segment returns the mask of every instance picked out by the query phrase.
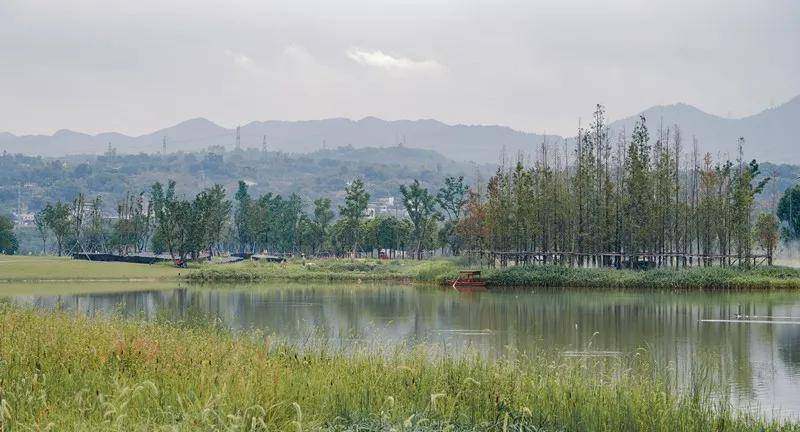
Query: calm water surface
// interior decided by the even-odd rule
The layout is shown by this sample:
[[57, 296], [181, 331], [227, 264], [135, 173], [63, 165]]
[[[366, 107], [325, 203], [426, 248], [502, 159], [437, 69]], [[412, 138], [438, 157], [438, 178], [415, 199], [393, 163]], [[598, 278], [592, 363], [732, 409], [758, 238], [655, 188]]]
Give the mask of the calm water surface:
[[641, 291], [532, 290], [511, 292], [460, 293], [426, 287], [387, 285], [303, 284], [201, 287], [179, 286], [170, 289], [76, 294], [54, 294], [51, 286], [46, 295], [10, 295], [13, 303], [41, 308], [61, 307], [93, 316], [114, 313], [147, 318], [164, 317], [179, 320], [201, 315], [219, 318], [222, 324], [235, 331], [258, 329], [301, 344], [316, 336], [342, 346], [357, 344], [385, 347], [390, 344], [427, 342], [445, 354], [458, 355], [467, 345], [492, 357], [517, 354], [544, 346], [571, 355], [616, 355], [644, 347], [660, 360], [671, 363], [679, 375], [688, 376], [700, 360], [715, 363], [715, 378], [729, 384], [734, 398], [741, 405], [784, 418], [800, 419], [800, 293], [668, 293]]

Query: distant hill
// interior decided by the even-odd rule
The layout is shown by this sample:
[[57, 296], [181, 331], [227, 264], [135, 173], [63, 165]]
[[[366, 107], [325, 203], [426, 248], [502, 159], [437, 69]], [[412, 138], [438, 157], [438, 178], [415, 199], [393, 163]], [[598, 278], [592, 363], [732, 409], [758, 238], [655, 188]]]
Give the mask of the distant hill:
[[[354, 148], [403, 146], [436, 151], [448, 159], [486, 163], [498, 162], [503, 148], [510, 159], [520, 152], [530, 153], [545, 139], [542, 135], [518, 131], [507, 127], [486, 125], [450, 125], [434, 120], [409, 120], [389, 121], [368, 117], [357, 121], [340, 118], [305, 121], [274, 121], [252, 122], [239, 128], [241, 148], [261, 148], [265, 141], [268, 150], [292, 153], [306, 153], [339, 147]], [[640, 112], [647, 117], [652, 138], [656, 136], [659, 124], [669, 127], [677, 123], [682, 131], [688, 149], [693, 136], [697, 136], [702, 151], [735, 157], [738, 136], [746, 137], [746, 157], [778, 162], [800, 162], [800, 141], [789, 132], [796, 121], [800, 120], [800, 95], [785, 104], [745, 118], [731, 119], [712, 115], [686, 104], [653, 107]], [[142, 136], [132, 137], [117, 133], [89, 135], [62, 129], [51, 136], [41, 135], [16, 136], [0, 132], [0, 151], [47, 156], [60, 156], [70, 154], [97, 154], [105, 152], [111, 144], [119, 153], [160, 152], [165, 138], [168, 152], [183, 151], [200, 151], [210, 146], [222, 146], [229, 150], [236, 147], [236, 129], [225, 128], [205, 119], [197, 118]], [[639, 114], [610, 123], [613, 136], [623, 130], [630, 132]], [[553, 143], [563, 143], [564, 137], [548, 135], [547, 139]]]
[[[240, 144], [242, 148], [261, 148], [265, 141], [268, 150], [292, 153], [308, 153], [326, 148], [349, 147], [355, 148], [404, 146], [436, 151], [449, 158], [461, 161], [498, 162], [502, 147], [510, 157], [520, 151], [531, 152], [543, 139], [541, 135], [525, 133], [501, 126], [448, 125], [434, 120], [415, 120], [385, 121], [371, 116], [357, 121], [342, 118], [307, 121], [276, 121], [252, 122], [240, 128]], [[97, 154], [105, 152], [111, 144], [119, 153], [154, 153], [162, 150], [162, 142], [166, 137], [167, 151], [199, 151], [212, 146], [222, 146], [230, 151], [236, 147], [236, 129], [227, 129], [201, 117], [142, 136], [131, 137], [115, 133], [104, 133], [93, 136], [65, 130], [58, 131], [53, 136], [39, 135], [16, 136], [9, 134], [0, 135], [0, 150], [31, 155], [58, 156], [69, 154]], [[561, 137], [554, 137], [550, 140], [559, 141]]]
[[800, 95], [783, 105], [763, 111], [757, 114], [739, 119], [725, 118], [706, 113], [690, 105], [680, 103], [666, 106], [654, 106], [636, 115], [611, 123], [610, 128], [616, 131], [626, 130], [629, 134], [640, 114], [646, 117], [651, 139], [657, 136], [659, 126], [672, 129], [675, 124], [679, 125], [682, 133], [685, 148], [690, 149], [693, 135], [697, 138], [701, 151], [711, 153], [716, 156], [735, 158], [738, 151], [738, 137], [745, 137], [745, 158], [755, 158], [766, 161], [794, 163], [800, 162], [800, 138], [792, 133], [793, 126], [800, 121]]

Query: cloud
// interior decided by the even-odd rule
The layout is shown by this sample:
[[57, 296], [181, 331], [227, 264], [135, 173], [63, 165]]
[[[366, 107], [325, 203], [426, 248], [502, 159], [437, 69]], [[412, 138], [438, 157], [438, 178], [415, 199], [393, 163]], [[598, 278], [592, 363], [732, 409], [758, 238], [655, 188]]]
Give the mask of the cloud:
[[301, 65], [316, 65], [317, 62], [313, 55], [303, 46], [296, 44], [289, 44], [284, 48], [282, 53], [284, 60]]
[[239, 52], [235, 52], [231, 50], [226, 50], [225, 54], [232, 59], [235, 65], [241, 68], [248, 70], [253, 70], [256, 66], [255, 62], [251, 58], [244, 54]]
[[434, 60], [415, 60], [404, 57], [394, 57], [379, 50], [367, 51], [353, 48], [347, 51], [347, 57], [356, 62], [362, 65], [388, 70], [402, 70], [413, 71], [438, 70], [442, 68], [441, 64]]

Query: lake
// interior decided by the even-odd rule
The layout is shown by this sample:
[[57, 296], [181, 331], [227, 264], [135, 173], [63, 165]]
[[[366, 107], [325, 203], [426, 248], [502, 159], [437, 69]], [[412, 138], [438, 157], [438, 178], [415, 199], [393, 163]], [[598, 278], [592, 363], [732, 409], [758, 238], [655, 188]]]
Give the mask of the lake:
[[429, 287], [383, 284], [275, 284], [228, 286], [163, 284], [131, 292], [126, 287], [93, 283], [91, 288], [46, 284], [39, 295], [3, 295], [15, 304], [46, 309], [58, 307], [91, 315], [120, 314], [147, 319], [162, 318], [182, 320], [212, 317], [235, 332], [258, 329], [300, 345], [321, 339], [336, 347], [384, 347], [394, 344], [426, 343], [441, 355], [458, 355], [468, 348], [492, 358], [517, 355], [541, 347], [558, 350], [566, 356], [611, 356], [642, 349], [675, 369], [678, 380], [685, 380], [701, 361], [713, 363], [715, 378], [729, 384], [733, 398], [740, 406], [784, 418], [800, 418], [800, 293], [713, 293], [547, 289], [469, 293]]

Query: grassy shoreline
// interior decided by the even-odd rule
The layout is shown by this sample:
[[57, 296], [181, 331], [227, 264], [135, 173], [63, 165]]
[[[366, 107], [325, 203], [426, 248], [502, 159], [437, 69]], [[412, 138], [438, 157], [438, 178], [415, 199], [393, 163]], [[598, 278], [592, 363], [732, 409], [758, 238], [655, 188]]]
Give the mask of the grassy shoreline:
[[[85, 282], [167, 282], [213, 283], [224, 282], [243, 283], [277, 281], [305, 282], [310, 281], [337, 282], [408, 282], [447, 285], [458, 276], [458, 271], [469, 266], [461, 259], [403, 260], [350, 259], [294, 260], [282, 264], [250, 261], [231, 264], [199, 264], [183, 270], [165, 263], [149, 265], [122, 263], [92, 262], [53, 257], [0, 257], [0, 283]], [[498, 289], [514, 287], [554, 287], [630, 289], [688, 290], [800, 289], [800, 269], [780, 266], [745, 269], [712, 267], [708, 268], [658, 269], [642, 271], [602, 269], [566, 268], [551, 265], [484, 269], [482, 277], [488, 288]]]
[[746, 269], [713, 267], [703, 268], [669, 269], [656, 269], [644, 271], [606, 269], [581, 269], [552, 266], [539, 266], [535, 267], [513, 267], [488, 271], [484, 276], [488, 287], [564, 287], [587, 288], [642, 289], [675, 290], [741, 290], [800, 289], [800, 270], [786, 267], [769, 267]]
[[94, 262], [82, 260], [74, 260], [69, 257], [41, 256], [10, 256], [0, 255], [0, 283], [31, 282], [70, 282], [93, 281], [155, 281], [176, 280], [194, 269], [180, 269], [168, 264], [157, 264], [149, 265], [114, 262]]
[[[484, 270], [482, 277], [488, 288], [525, 287], [554, 287], [673, 290], [688, 289], [704, 290], [753, 289], [800, 289], [800, 269], [785, 267], [767, 267], [747, 269], [712, 267], [708, 268], [658, 269], [643, 271], [600, 269], [570, 268], [549, 265], [545, 266], [513, 267]], [[206, 266], [186, 275], [185, 279], [192, 282], [253, 282], [275, 280], [308, 281], [313, 280], [336, 281], [406, 281], [447, 285], [458, 276], [458, 271], [467, 267], [461, 260], [441, 259], [422, 261], [383, 261], [363, 260], [337, 260], [311, 261], [307, 263], [293, 262], [285, 264], [259, 263], [243, 263], [226, 266]]]
[[341, 259], [328, 259], [324, 260], [293, 260], [286, 263], [245, 262], [228, 265], [204, 266], [186, 275], [185, 279], [192, 282], [253, 282], [275, 280], [298, 281], [347, 281], [358, 282], [369, 281], [442, 283], [447, 280], [457, 277], [461, 264], [456, 260], [441, 259], [420, 261], [412, 260]]
[[71, 430], [314, 430], [396, 430], [400, 431], [459, 430], [558, 430], [745, 431], [798, 430], [797, 424], [783, 424], [736, 412], [726, 404], [714, 402], [712, 385], [696, 382], [688, 393], [679, 394], [669, 382], [670, 371], [641, 352], [613, 359], [574, 359], [543, 352], [512, 361], [487, 362], [478, 357], [436, 358], [426, 355], [424, 347], [409, 351], [388, 346], [381, 355], [364, 351], [345, 353], [319, 346], [300, 351], [257, 334], [236, 337], [213, 327], [107, 319], [91, 319], [62, 312], [38, 312], [0, 305], [0, 430], [34, 429]]

